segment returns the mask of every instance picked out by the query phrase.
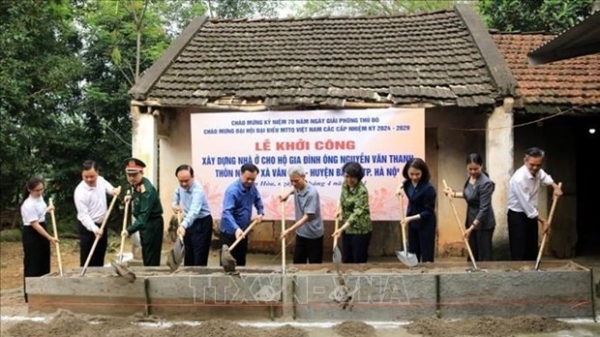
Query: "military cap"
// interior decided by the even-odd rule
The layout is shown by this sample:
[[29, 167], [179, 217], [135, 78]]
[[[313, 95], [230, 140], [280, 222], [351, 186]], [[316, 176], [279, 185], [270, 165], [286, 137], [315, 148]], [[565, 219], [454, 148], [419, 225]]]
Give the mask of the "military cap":
[[125, 159], [124, 164], [126, 172], [127, 173], [137, 173], [143, 170], [146, 166], [144, 162], [136, 158], [132, 158]]

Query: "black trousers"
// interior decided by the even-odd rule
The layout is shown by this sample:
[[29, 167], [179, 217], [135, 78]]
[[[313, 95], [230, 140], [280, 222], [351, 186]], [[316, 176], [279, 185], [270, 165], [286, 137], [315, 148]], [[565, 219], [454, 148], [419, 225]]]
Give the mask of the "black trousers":
[[343, 233], [342, 238], [343, 249], [342, 256], [342, 263], [366, 263], [368, 258], [368, 250], [370, 242], [371, 236], [371, 232], [365, 234], [351, 234]]
[[509, 209], [507, 218], [509, 234], [509, 244], [511, 256], [511, 259], [517, 261], [534, 261], [537, 259], [538, 249], [538, 223], [537, 219], [528, 218], [524, 212], [515, 212]]
[[[489, 229], [477, 229], [473, 231], [469, 237], [469, 244], [474, 256], [476, 261], [492, 261], [492, 240], [494, 228]], [[470, 256], [466, 259], [470, 262]]]
[[212, 237], [212, 233], [213, 219], [211, 215], [205, 216], [207, 217], [196, 219], [186, 230], [186, 234], [184, 238], [185, 253], [184, 264], [186, 266], [207, 266], [208, 262], [210, 248]]
[[293, 260], [293, 264], [303, 264], [307, 263], [312, 264], [316, 263], [318, 264], [322, 263], [323, 257], [323, 236], [317, 238], [311, 239], [296, 235], [295, 240], [296, 240], [295, 245]]
[[419, 262], [434, 262], [435, 250], [435, 242], [436, 226], [432, 224], [422, 224], [412, 226], [408, 225], [408, 251], [415, 254]]
[[[248, 247], [248, 237], [246, 236], [235, 248], [229, 252], [236, 261], [236, 266], [246, 266], [246, 258]], [[220, 234], [221, 245], [225, 244], [226, 245], [231, 246], [236, 240], [235, 235], [229, 235], [222, 232]], [[222, 267], [221, 254], [219, 254], [220, 260], [220, 265]]]
[[[23, 227], [22, 240], [24, 255], [23, 261], [24, 271], [24, 287], [23, 289], [26, 303], [28, 299], [26, 289], [25, 277], [39, 277], [50, 273], [50, 260], [51, 256], [50, 243], [47, 239], [38, 233], [31, 225]], [[45, 222], [39, 224], [44, 228], [46, 228]]]
[[[96, 238], [95, 233], [90, 231], [80, 222], [78, 222], [78, 228], [80, 239], [80, 267], [84, 266], [92, 247], [94, 242]], [[108, 235], [107, 226], [105, 226], [102, 237], [99, 240], [97, 245], [91, 258], [88, 266], [93, 267], [100, 267], [104, 266], [104, 262], [108, 239]], [[100, 228], [101, 224], [95, 224]]]

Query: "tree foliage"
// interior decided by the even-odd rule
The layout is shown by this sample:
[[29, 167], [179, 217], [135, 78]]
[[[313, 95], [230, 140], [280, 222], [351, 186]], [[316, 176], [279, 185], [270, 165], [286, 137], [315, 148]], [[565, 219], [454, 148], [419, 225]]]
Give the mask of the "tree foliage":
[[206, 0], [206, 4], [208, 8], [210, 16], [215, 18], [228, 19], [252, 17], [275, 17], [282, 6], [282, 2], [275, 0]]
[[81, 97], [79, 83], [82, 79], [83, 65], [78, 56], [82, 46], [73, 18], [74, 12], [66, 1], [52, 1], [44, 2], [29, 0], [0, 1], [0, 87], [1, 167], [0, 187], [1, 191], [0, 202], [3, 208], [17, 203], [26, 181], [31, 175], [39, 175], [52, 179], [53, 183], [48, 186], [48, 193], [56, 193], [60, 188], [61, 179], [56, 179], [54, 161], [57, 149], [68, 149], [80, 146], [68, 137], [70, 121], [76, 119], [77, 104]]
[[[197, 16], [204, 15], [208, 7], [208, 0], [2, 0], [0, 4], [0, 143], [2, 150], [0, 157], [0, 209], [17, 208], [25, 182], [31, 175], [41, 175], [47, 182], [45, 197], [52, 196], [57, 207], [57, 220], [67, 222], [60, 232], [76, 230], [72, 195], [80, 179], [80, 165], [84, 160], [93, 159], [99, 163], [102, 175], [115, 184], [125, 184], [120, 161], [131, 154], [131, 117], [129, 111], [130, 99], [127, 92], [144, 71], [161, 56], [174, 38]], [[225, 18], [261, 16], [272, 16], [280, 5], [276, 2], [269, 2], [212, 0], [218, 15]]]
[[478, 8], [489, 28], [497, 29], [503, 31], [543, 31], [559, 33], [573, 26], [582, 20], [590, 14], [594, 0], [533, 0], [529, 1], [513, 0], [480, 0]]
[[426, 1], [420, 0], [348, 0], [344, 1], [332, 0], [307, 0], [303, 3], [299, 3], [295, 11], [298, 16], [355, 16], [366, 15], [370, 16], [381, 15], [413, 14], [452, 8], [457, 1], [453, 0], [430, 0]]

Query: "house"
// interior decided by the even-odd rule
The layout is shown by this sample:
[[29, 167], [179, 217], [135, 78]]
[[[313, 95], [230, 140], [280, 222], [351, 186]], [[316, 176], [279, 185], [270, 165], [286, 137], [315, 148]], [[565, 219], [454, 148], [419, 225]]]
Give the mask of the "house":
[[[518, 83], [516, 91], [518, 97], [514, 105], [514, 118], [515, 168], [522, 164], [520, 153], [530, 146], [539, 146], [546, 150], [547, 158], [545, 168], [558, 181], [562, 181], [564, 194], [559, 200], [553, 224], [553, 234], [550, 241], [549, 250], [556, 257], [569, 258], [577, 254], [588, 254], [600, 248], [600, 231], [594, 210], [598, 205], [598, 197], [594, 194], [600, 187], [600, 181], [594, 179], [596, 168], [588, 163], [600, 147], [600, 54], [588, 55], [535, 66], [528, 62], [528, 52], [541, 45], [547, 45], [558, 39], [556, 35], [535, 33], [506, 33], [492, 32], [493, 37]], [[549, 193], [542, 193], [540, 201], [543, 215], [548, 213]]]
[[[421, 126], [410, 143], [424, 156], [432, 171], [432, 180], [438, 191], [438, 254], [465, 255], [464, 246], [455, 215], [442, 192], [444, 179], [455, 188], [460, 188], [466, 179], [465, 158], [469, 153], [478, 152], [486, 156], [488, 172], [497, 185], [493, 200], [498, 226], [496, 241], [499, 247], [506, 245], [507, 235], [505, 213], [508, 183], [513, 165], [513, 107], [516, 83], [502, 55], [479, 17], [468, 5], [458, 5], [452, 10], [414, 15], [379, 17], [280, 19], [266, 20], [210, 20], [204, 17], [194, 20], [172, 44], [164, 54], [141, 78], [130, 91], [133, 123], [133, 154], [147, 163], [146, 175], [158, 185], [163, 205], [168, 205], [177, 183], [174, 176], [175, 168], [182, 163], [204, 166], [197, 157], [216, 148], [234, 152], [254, 141], [254, 136], [199, 142], [193, 140], [212, 130], [211, 124], [232, 114], [243, 117], [230, 123], [242, 124], [255, 120], [254, 116], [294, 116], [344, 113], [369, 119], [396, 110], [416, 117]], [[370, 255], [392, 255], [401, 245], [398, 223], [400, 211], [393, 192], [400, 179], [389, 176], [386, 189], [372, 197], [382, 199], [383, 211], [395, 214], [375, 223]], [[252, 235], [251, 250], [278, 252], [280, 227], [277, 216], [270, 216]], [[375, 145], [392, 153], [401, 151], [406, 144], [390, 142]], [[220, 209], [218, 195], [224, 191], [221, 185], [214, 193], [211, 208]], [[252, 143], [248, 155], [255, 158], [262, 145]], [[407, 156], [387, 169], [402, 170]], [[333, 222], [326, 221], [326, 238], [333, 231]], [[336, 133], [362, 141], [361, 134]], [[459, 215], [463, 217], [465, 204], [457, 201]], [[199, 180], [216, 178], [207, 172]], [[325, 240], [326, 250], [331, 248], [331, 240]], [[226, 169], [222, 171], [225, 176], [233, 171]], [[220, 213], [214, 212], [213, 216], [220, 219]]]

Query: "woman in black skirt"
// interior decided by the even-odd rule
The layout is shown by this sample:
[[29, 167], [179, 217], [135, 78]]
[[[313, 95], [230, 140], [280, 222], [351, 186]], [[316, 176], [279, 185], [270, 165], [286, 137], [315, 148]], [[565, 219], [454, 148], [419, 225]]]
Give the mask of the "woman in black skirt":
[[[22, 238], [24, 253], [24, 277], [38, 277], [50, 273], [50, 244], [59, 241], [49, 234], [46, 229], [45, 218], [46, 213], [52, 211], [54, 207], [48, 207], [42, 196], [44, 185], [43, 180], [37, 177], [32, 177], [27, 183], [21, 206], [21, 213], [24, 225], [22, 234]], [[27, 303], [27, 294], [24, 282], [24, 292], [25, 300]]]

